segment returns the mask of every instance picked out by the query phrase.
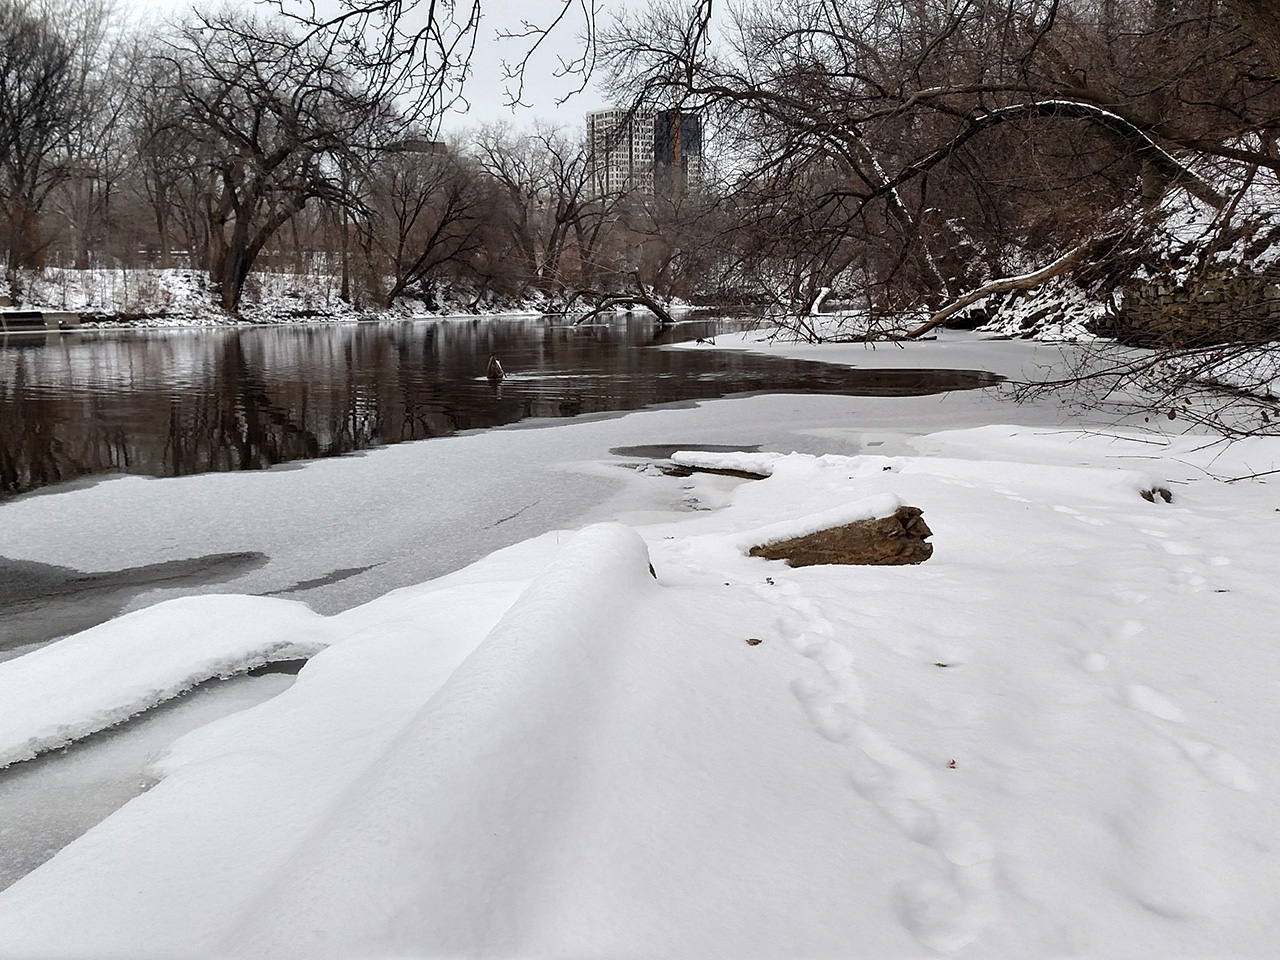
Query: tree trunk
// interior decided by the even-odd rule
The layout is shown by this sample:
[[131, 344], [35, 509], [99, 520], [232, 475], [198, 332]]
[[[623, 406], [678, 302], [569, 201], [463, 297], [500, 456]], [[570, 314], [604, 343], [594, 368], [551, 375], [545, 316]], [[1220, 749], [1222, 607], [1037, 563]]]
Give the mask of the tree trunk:
[[1267, 58], [1274, 78], [1280, 79], [1280, 7], [1275, 0], [1225, 0], [1226, 5], [1231, 11], [1263, 55]]
[[348, 259], [349, 253], [349, 219], [348, 210], [344, 203], [342, 210], [340, 245], [341, 267], [341, 284], [340, 299], [346, 303], [350, 303], [350, 284]]
[[154, 205], [154, 211], [158, 235], [160, 243], [160, 268], [169, 269], [172, 264], [172, 252], [168, 226], [168, 222], [170, 214], [167, 195], [162, 194]]
[[251, 263], [248, 253], [246, 230], [241, 220], [237, 219], [234, 224], [230, 243], [226, 244], [220, 260], [220, 275], [213, 277], [219, 288], [221, 304], [226, 311], [233, 314], [237, 312], [242, 291]]
[[904, 339], [915, 339], [936, 328], [945, 324], [948, 319], [963, 308], [994, 294], [1033, 288], [1067, 271], [1085, 251], [1085, 244], [1070, 251], [1040, 270], [1019, 276], [994, 280], [977, 288], [935, 313], [928, 321], [905, 334]]

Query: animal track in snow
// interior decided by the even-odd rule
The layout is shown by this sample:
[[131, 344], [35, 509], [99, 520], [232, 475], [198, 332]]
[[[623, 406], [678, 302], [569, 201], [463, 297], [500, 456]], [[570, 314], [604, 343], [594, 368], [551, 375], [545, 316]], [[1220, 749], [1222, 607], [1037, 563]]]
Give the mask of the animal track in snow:
[[1141, 906], [1164, 918], [1214, 917], [1240, 893], [1235, 886], [1237, 875], [1229, 866], [1229, 826], [1221, 821], [1222, 810], [1198, 784], [1194, 770], [1177, 762], [1177, 748], [1171, 743], [1135, 756], [1124, 778], [1116, 783], [1119, 805], [1109, 820], [1120, 846], [1116, 863], [1121, 888], [1127, 890]]
[[935, 851], [941, 860], [939, 876], [910, 880], [895, 890], [894, 905], [901, 922], [924, 947], [940, 952], [954, 952], [974, 941], [998, 914], [993, 847], [979, 826], [969, 821], [958, 821], [947, 814], [931, 770], [910, 754], [897, 748], [860, 720], [866, 708], [853, 654], [835, 635], [835, 627], [812, 601], [802, 596], [797, 585], [782, 582], [755, 590], [761, 596], [784, 607], [776, 622], [782, 637], [819, 668], [819, 674], [799, 677], [790, 686], [814, 731], [835, 744], [853, 739], [858, 747], [848, 773], [851, 785], [906, 837]]
[[1248, 766], [1233, 755], [1211, 744], [1194, 740], [1181, 740], [1176, 744], [1203, 775], [1214, 782], [1243, 792], [1252, 793], [1257, 792], [1257, 784]]
[[1145, 625], [1139, 620], [1128, 619], [1112, 626], [1108, 631], [1112, 640], [1116, 642], [1123, 642], [1131, 639], [1142, 633], [1145, 629]]
[[865, 702], [854, 666], [854, 658], [851, 652], [836, 640], [816, 632], [810, 632], [791, 638], [791, 642], [801, 654], [813, 661], [822, 671], [819, 679], [800, 678], [793, 682], [792, 691], [800, 702], [815, 729], [830, 741], [839, 742], [847, 739], [852, 729], [854, 718], [865, 712]]
[[1124, 700], [1130, 707], [1167, 721], [1186, 724], [1188, 718], [1180, 708], [1154, 689], [1140, 684], [1128, 684], [1124, 690]]
[[935, 850], [943, 860], [943, 875], [907, 881], [895, 891], [895, 906], [900, 920], [925, 947], [941, 952], [954, 952], [973, 942], [998, 914], [994, 850], [982, 829], [971, 821], [956, 821], [946, 813], [932, 772], [916, 758], [894, 746], [868, 727], [859, 726], [855, 736], [862, 755], [851, 764], [850, 779], [854, 789], [909, 839]]
[[834, 627], [813, 602], [802, 595], [795, 584], [781, 582], [755, 588], [755, 593], [774, 603], [781, 599], [783, 608], [775, 622], [779, 633], [798, 653], [815, 663], [821, 672], [816, 676], [799, 677], [792, 682], [791, 689], [814, 729], [831, 742], [843, 742], [850, 734], [856, 717], [865, 711], [865, 703], [854, 665], [854, 655], [842, 644], [833, 638]]
[[1081, 653], [1080, 664], [1081, 668], [1091, 673], [1101, 673], [1108, 669], [1110, 662], [1109, 658], [1104, 654], [1097, 652]]
[[838, 686], [826, 675], [819, 678], [799, 678], [793, 681], [791, 689], [805, 712], [811, 725], [827, 740], [837, 743], [847, 740], [851, 733], [855, 722], [853, 707], [839, 697]]

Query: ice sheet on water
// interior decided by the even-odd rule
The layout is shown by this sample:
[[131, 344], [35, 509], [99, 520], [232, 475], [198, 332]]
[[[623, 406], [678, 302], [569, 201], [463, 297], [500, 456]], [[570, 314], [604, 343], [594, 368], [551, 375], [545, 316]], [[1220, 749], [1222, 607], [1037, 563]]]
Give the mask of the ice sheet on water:
[[300, 602], [261, 597], [211, 595], [175, 599], [116, 619], [0, 664], [0, 768], [29, 758], [111, 726], [214, 677], [233, 675], [270, 661], [307, 658], [328, 644], [324, 619]]

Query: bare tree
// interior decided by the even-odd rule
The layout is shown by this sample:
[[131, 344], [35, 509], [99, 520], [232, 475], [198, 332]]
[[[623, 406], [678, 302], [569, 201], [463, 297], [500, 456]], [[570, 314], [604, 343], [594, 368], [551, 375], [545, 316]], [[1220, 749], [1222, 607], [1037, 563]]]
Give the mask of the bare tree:
[[206, 210], [210, 237], [209, 270], [225, 310], [237, 311], [244, 283], [258, 256], [276, 232], [316, 197], [339, 205], [352, 202], [339, 175], [338, 160], [356, 157], [358, 145], [375, 139], [385, 108], [348, 77], [332, 48], [316, 43], [300, 43], [283, 31], [252, 21], [229, 16], [203, 19], [182, 31], [172, 52], [163, 56], [173, 70], [180, 107], [179, 122], [188, 124], [208, 144]]
[[486, 223], [491, 217], [494, 203], [479, 172], [454, 152], [428, 153], [404, 150], [391, 152], [374, 167], [371, 230], [373, 242], [388, 264], [391, 282], [384, 299], [388, 306], [403, 294], [413, 289], [431, 299], [433, 282], [440, 278], [445, 267], [468, 268], [470, 258], [483, 248]]
[[66, 146], [79, 118], [75, 97], [74, 50], [54, 29], [42, 6], [28, 0], [0, 0], [0, 202], [3, 206], [6, 275], [12, 296], [21, 297], [19, 271], [39, 266], [46, 243], [40, 228], [40, 214], [50, 194], [66, 177]]
[[504, 198], [504, 213], [513, 244], [522, 258], [528, 282], [547, 292], [563, 291], [566, 281], [560, 269], [567, 246], [581, 223], [588, 203], [587, 160], [584, 146], [552, 128], [538, 127], [526, 134], [517, 134], [504, 124], [480, 130], [475, 146], [481, 166], [497, 185]]
[[[1218, 209], [1228, 198], [1201, 172], [1214, 165], [1235, 164], [1280, 173], [1280, 85], [1258, 65], [1255, 49], [1266, 50], [1267, 18], [1238, 22], [1215, 4], [1192, 0], [1119, 0], [1102, 4], [1061, 0], [1013, 0], [1004, 4], [926, 0], [904, 5], [877, 0], [794, 0], [736, 8], [713, 36], [709, 0], [659, 0], [623, 18], [604, 41], [616, 88], [638, 102], [677, 103], [717, 114], [722, 149], [735, 158], [738, 204], [749, 236], [772, 238], [772, 254], [794, 252], [792, 278], [806, 282], [849, 265], [848, 240], [872, 248], [859, 267], [883, 301], [940, 312], [970, 289], [1007, 278], [1059, 275], [1038, 265], [1051, 264], [1088, 238], [1111, 211], [1126, 211], [1137, 196], [1152, 206], [1171, 189], [1184, 190]], [[1075, 270], [1099, 267], [1083, 255], [1073, 259]], [[1254, 47], [1241, 39], [1240, 22], [1250, 29]], [[1240, 0], [1232, 8], [1273, 8]]]

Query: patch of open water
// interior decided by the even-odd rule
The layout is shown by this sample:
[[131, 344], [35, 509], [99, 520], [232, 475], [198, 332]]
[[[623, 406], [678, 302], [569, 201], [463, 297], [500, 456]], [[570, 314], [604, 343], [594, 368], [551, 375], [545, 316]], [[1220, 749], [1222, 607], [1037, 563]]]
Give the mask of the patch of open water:
[[[859, 369], [738, 352], [648, 349], [742, 327], [739, 321], [699, 320], [662, 328], [650, 319], [634, 318], [591, 327], [556, 326], [540, 320], [479, 319], [469, 320], [221, 328], [95, 331], [34, 337], [0, 337], [0, 498], [107, 472], [173, 476], [215, 471], [255, 469], [542, 417], [567, 417], [750, 392], [824, 393], [871, 396], [912, 396], [991, 386], [1000, 378], [982, 371]], [[499, 357], [509, 376], [495, 384], [484, 376], [489, 355]]]

